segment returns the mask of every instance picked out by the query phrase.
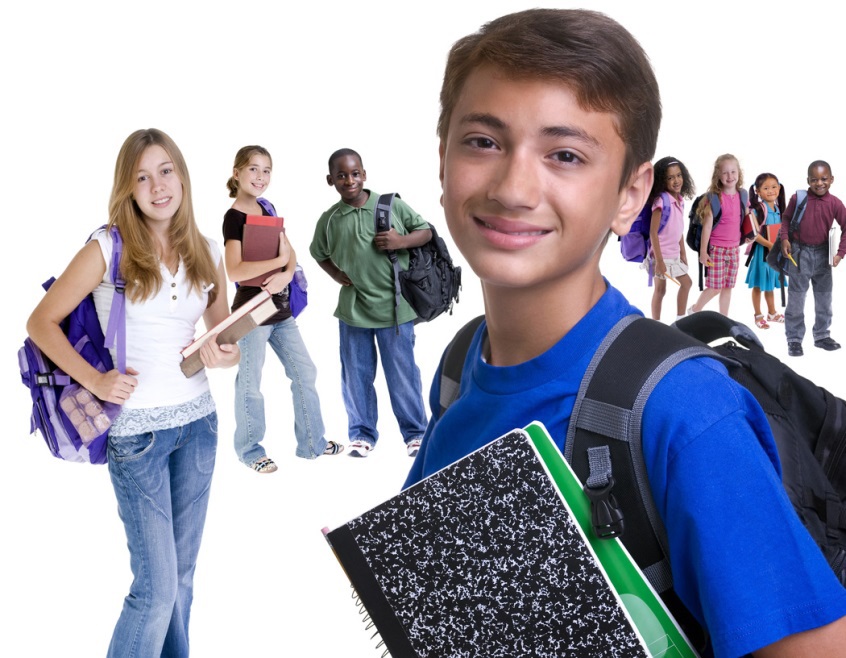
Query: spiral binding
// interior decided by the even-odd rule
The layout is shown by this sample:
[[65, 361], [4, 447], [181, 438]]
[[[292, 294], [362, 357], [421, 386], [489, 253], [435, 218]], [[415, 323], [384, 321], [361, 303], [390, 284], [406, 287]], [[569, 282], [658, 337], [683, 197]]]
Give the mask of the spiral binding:
[[[375, 624], [366, 609], [354, 587], [350, 584], [351, 592], [351, 596], [358, 610], [358, 614], [362, 616], [362, 622], [365, 623], [365, 630], [369, 631], [376, 628]], [[391, 654], [387, 647], [377, 628], [371, 636], [370, 640], [374, 640], [379, 637], [376, 649], [384, 648], [380, 658], [390, 658]]]

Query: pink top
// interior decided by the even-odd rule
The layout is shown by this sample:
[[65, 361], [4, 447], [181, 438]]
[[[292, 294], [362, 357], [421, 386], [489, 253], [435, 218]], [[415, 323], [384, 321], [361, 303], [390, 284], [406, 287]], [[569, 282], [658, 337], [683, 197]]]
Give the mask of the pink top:
[[709, 243], [716, 246], [727, 247], [738, 247], [740, 242], [741, 210], [740, 206], [741, 200], [739, 192], [732, 194], [720, 193], [721, 218], [717, 225], [713, 228]]
[[[669, 217], [665, 226], [658, 234], [659, 244], [661, 255], [663, 259], [678, 259], [680, 256], [680, 242], [684, 229], [684, 203], [683, 198], [676, 198], [669, 194], [672, 200]], [[658, 195], [654, 201], [652, 207], [653, 213], [656, 209], [663, 210], [663, 195]]]

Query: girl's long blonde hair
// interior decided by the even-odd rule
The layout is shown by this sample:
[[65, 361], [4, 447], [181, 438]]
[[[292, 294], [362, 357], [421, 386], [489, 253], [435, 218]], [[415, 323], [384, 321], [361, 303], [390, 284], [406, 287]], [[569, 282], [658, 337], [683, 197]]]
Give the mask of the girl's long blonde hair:
[[[174, 141], [162, 131], [153, 128], [135, 131], [123, 143], [116, 161], [113, 186], [109, 204], [109, 227], [117, 225], [124, 245], [120, 269], [126, 282], [126, 294], [131, 301], [138, 302], [151, 298], [160, 290], [162, 283], [159, 260], [152, 236], [147, 228], [141, 212], [132, 196], [136, 181], [138, 164], [144, 151], [152, 145], [162, 146], [173, 163], [174, 171], [183, 186], [182, 202], [170, 223], [168, 235], [172, 249], [180, 258], [192, 290], [199, 293], [217, 278], [217, 269], [206, 240], [200, 233], [195, 221], [192, 203], [190, 178], [183, 156]], [[213, 289], [209, 292], [209, 306], [213, 303], [217, 291]]]

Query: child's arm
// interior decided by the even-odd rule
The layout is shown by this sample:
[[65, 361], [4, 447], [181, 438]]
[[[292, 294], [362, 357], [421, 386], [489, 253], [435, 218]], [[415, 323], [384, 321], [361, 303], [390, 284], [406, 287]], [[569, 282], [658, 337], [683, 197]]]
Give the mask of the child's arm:
[[758, 223], [754, 212], [751, 209], [748, 214], [755, 230], [756, 234], [754, 241], [768, 249], [772, 249], [773, 243], [766, 238], [761, 230], [761, 225]]
[[[286, 264], [282, 272], [274, 272], [263, 281], [261, 287], [272, 294], [276, 294], [284, 290], [290, 283], [293, 279], [295, 272], [297, 260], [295, 252], [288, 242], [287, 249], [289, 256]], [[284, 236], [284, 233], [279, 236]]]
[[[225, 368], [236, 365], [240, 359], [240, 352], [237, 344], [230, 344], [218, 345], [216, 340], [206, 340], [200, 349], [200, 357], [204, 366], [208, 368], [220, 367]], [[218, 293], [212, 305], [207, 308], [203, 315], [204, 322], [207, 330], [211, 329], [226, 318], [229, 314], [229, 305], [226, 292], [226, 285], [227, 279], [222, 260], [218, 267], [217, 280], [215, 284]]]
[[270, 271], [286, 267], [289, 261], [292, 249], [283, 230], [279, 237], [279, 252], [276, 258], [262, 261], [242, 261], [242, 241], [232, 239], [226, 240], [224, 256], [227, 274], [230, 281], [235, 282], [244, 281]]
[[701, 204], [704, 204], [705, 208], [701, 215], [702, 230], [700, 246], [699, 261], [702, 265], [709, 267], [714, 264], [710, 261], [708, 250], [710, 238], [713, 227], [713, 215], [711, 209], [709, 200], [706, 194], [702, 200]]
[[351, 286], [352, 283], [348, 276], [341, 270], [329, 259], [326, 259], [322, 261], [318, 261], [318, 265], [326, 272], [328, 273], [330, 277], [342, 286]]
[[779, 641], [752, 653], [756, 658], [812, 658], [818, 656], [843, 656], [846, 643], [846, 616], [827, 625], [788, 636]]
[[377, 233], [374, 239], [375, 246], [381, 250], [387, 250], [410, 249], [425, 244], [431, 239], [432, 235], [431, 230], [427, 229], [421, 229], [412, 231], [405, 235], [398, 234], [393, 227], [388, 231]]
[[650, 228], [650, 246], [655, 258], [654, 275], [660, 275], [662, 276], [666, 274], [666, 268], [660, 248], [659, 233], [660, 223], [662, 212], [662, 208], [656, 208], [652, 213]]
[[679, 249], [680, 259], [683, 264], [688, 265], [688, 262], [686, 252], [686, 244], [684, 235], [681, 236], [679, 242]]
[[53, 284], [29, 317], [26, 328], [29, 336], [48, 357], [69, 376], [89, 391], [102, 400], [119, 404], [125, 403], [137, 385], [136, 371], [128, 366], [126, 375], [114, 369], [102, 374], [78, 354], [60, 328], [59, 323], [90, 293], [99, 285], [106, 270], [106, 265], [97, 240], [92, 240], [80, 250], [65, 270]]

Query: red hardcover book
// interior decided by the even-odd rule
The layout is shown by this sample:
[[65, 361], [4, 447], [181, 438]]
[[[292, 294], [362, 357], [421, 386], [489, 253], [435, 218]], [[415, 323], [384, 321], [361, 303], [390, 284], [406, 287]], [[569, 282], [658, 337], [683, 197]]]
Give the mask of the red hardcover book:
[[775, 243], [778, 241], [778, 238], [781, 227], [781, 223], [776, 223], [774, 224], [768, 224], [765, 226], [766, 230], [766, 236], [768, 241]]
[[281, 229], [284, 224], [284, 220], [282, 217], [259, 215], [247, 215], [246, 222], [247, 225], [269, 226], [273, 226]]
[[[254, 215], [247, 215], [247, 220], [243, 230], [242, 243], [242, 261], [259, 261], [270, 260], [278, 256], [279, 234], [283, 229], [283, 218], [277, 217]], [[240, 285], [251, 286], [260, 286], [269, 275], [283, 270], [282, 268], [274, 269], [252, 278], [239, 282]]]
[[753, 241], [758, 234], [755, 224], [752, 220], [750, 214], [746, 214], [743, 219], [741, 226], [741, 239], [742, 243], [747, 243]]
[[181, 351], [183, 358], [180, 366], [186, 377], [190, 377], [203, 368], [199, 352], [200, 347], [210, 338], [215, 337], [218, 344], [233, 344], [252, 330], [276, 313], [276, 307], [269, 292], [262, 290], [259, 294], [249, 300], [243, 305], [234, 311], [222, 321], [202, 335]]

